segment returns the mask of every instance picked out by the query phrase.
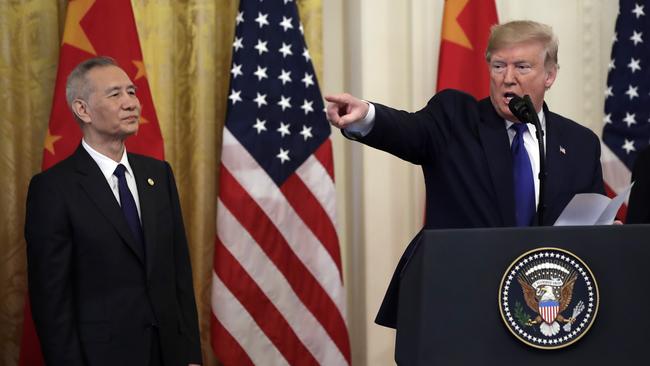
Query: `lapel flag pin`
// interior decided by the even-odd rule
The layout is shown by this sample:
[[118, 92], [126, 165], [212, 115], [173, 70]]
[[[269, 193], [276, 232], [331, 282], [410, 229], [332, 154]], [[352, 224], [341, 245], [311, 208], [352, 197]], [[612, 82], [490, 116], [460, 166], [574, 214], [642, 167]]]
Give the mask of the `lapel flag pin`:
[[154, 186], [155, 183], [153, 179], [152, 178], [148, 178], [147, 181], [147, 182], [150, 186]]
[[566, 151], [564, 147], [562, 146], [560, 146], [559, 149], [562, 154], [566, 154]]

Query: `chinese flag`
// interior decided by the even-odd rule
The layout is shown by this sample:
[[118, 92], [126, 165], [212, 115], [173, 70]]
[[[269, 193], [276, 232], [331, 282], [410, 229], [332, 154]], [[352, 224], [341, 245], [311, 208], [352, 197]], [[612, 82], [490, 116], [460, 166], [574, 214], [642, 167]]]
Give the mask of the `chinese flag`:
[[[128, 151], [163, 159], [163, 142], [151, 95], [130, 0], [71, 0], [68, 4], [63, 37], [60, 50], [59, 62], [53, 102], [48, 129], [44, 145], [42, 169], [47, 169], [72, 154], [79, 145], [82, 136], [80, 128], [74, 120], [65, 100], [65, 85], [67, 77], [76, 65], [89, 58], [100, 56], [111, 56], [128, 75], [137, 87], [137, 94], [142, 106], [142, 113], [138, 134], [129, 138], [126, 143]], [[39, 366], [44, 364], [31, 315], [28, 298], [26, 298], [19, 366]]]
[[449, 88], [459, 89], [472, 95], [477, 99], [481, 99], [489, 95], [489, 71], [485, 58], [485, 52], [491, 26], [498, 23], [496, 9], [494, 0], [445, 0], [438, 71], [437, 91]]

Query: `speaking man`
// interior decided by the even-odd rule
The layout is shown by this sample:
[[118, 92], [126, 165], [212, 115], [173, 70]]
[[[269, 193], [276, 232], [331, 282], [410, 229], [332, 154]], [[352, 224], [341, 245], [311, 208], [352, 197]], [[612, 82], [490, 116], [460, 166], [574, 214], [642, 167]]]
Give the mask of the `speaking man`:
[[[543, 223], [551, 226], [575, 193], [590, 192], [604, 193], [600, 161], [600, 146], [597, 136], [587, 128], [550, 111], [544, 101], [545, 92], [554, 84], [558, 71], [558, 41], [549, 26], [531, 21], [512, 21], [492, 28], [486, 52], [487, 66], [490, 72], [490, 97], [479, 101], [457, 90], [445, 90], [435, 95], [422, 110], [411, 113], [364, 101], [347, 94], [328, 96], [327, 116], [331, 124], [343, 130], [345, 136], [422, 166], [426, 187], [425, 229], [520, 226], [529, 226], [537, 222], [536, 209], [539, 198], [539, 179], [540, 159], [534, 125], [521, 122], [509, 109], [509, 103], [514, 96], [529, 95], [545, 134], [546, 179]], [[395, 275], [376, 321], [380, 324], [395, 327], [397, 279]], [[396, 275], [414, 250], [414, 245], [409, 245], [396, 270]]]
[[201, 353], [189, 255], [176, 185], [169, 163], [126, 152], [124, 141], [137, 132], [141, 108], [134, 85], [125, 72], [110, 58], [98, 57], [82, 62], [69, 75], [66, 86], [66, 99], [84, 135], [81, 144], [71, 156], [49, 169], [33, 177], [29, 186], [25, 230], [27, 249], [29, 291], [33, 316], [45, 360], [48, 365], [184, 365], [201, 363]]

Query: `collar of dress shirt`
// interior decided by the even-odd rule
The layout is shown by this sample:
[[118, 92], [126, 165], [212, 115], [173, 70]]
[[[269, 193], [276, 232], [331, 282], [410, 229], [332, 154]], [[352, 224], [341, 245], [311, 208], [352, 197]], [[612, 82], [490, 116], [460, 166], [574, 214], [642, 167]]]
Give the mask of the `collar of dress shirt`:
[[[543, 109], [538, 113], [538, 116], [542, 130], [545, 131], [545, 115]], [[532, 136], [536, 138], [535, 135], [536, 129], [534, 125], [529, 123], [527, 125], [529, 132]], [[508, 131], [510, 131], [510, 127], [514, 124], [514, 122], [507, 120], [505, 120], [505, 124], [507, 132]], [[513, 135], [514, 137], [514, 131], [513, 133], [512, 137]]]
[[126, 168], [127, 173], [133, 177], [133, 173], [127, 158], [127, 153], [125, 148], [121, 158], [120, 162], [116, 162], [110, 158], [100, 153], [94, 149], [82, 138], [82, 145], [99, 167], [106, 179], [109, 183], [118, 164], [123, 164]]

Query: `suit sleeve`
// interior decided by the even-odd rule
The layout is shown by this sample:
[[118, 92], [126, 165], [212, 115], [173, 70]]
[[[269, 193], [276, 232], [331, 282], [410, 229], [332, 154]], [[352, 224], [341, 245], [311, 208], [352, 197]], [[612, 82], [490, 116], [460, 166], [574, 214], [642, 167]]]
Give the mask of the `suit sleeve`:
[[626, 223], [633, 224], [650, 223], [650, 149], [647, 149], [639, 155], [634, 165], [632, 175], [632, 181], [635, 182], [630, 195], [629, 204]]
[[25, 235], [27, 244], [28, 284], [32, 315], [46, 364], [51, 365], [84, 365], [76, 324], [72, 272], [73, 240], [63, 195], [55, 189], [53, 182], [43, 175], [37, 175], [31, 180], [28, 192], [26, 212]]
[[184, 327], [183, 331], [187, 339], [188, 358], [187, 363], [191, 363], [202, 364], [202, 359], [197, 312], [193, 284], [191, 264], [179, 198], [172, 170], [167, 162], [166, 166], [169, 183], [174, 224], [174, 255], [176, 275], [176, 286], [178, 301]]
[[[424, 164], [436, 159], [450, 141], [454, 129], [469, 122], [471, 110], [468, 105], [477, 102], [470, 97], [457, 91], [445, 90], [435, 95], [422, 110], [413, 113], [398, 110], [379, 104], [375, 104], [375, 122], [373, 127], [366, 136], [358, 138], [360, 142], [392, 154], [402, 159], [415, 164]], [[473, 118], [478, 120], [478, 115]]]

